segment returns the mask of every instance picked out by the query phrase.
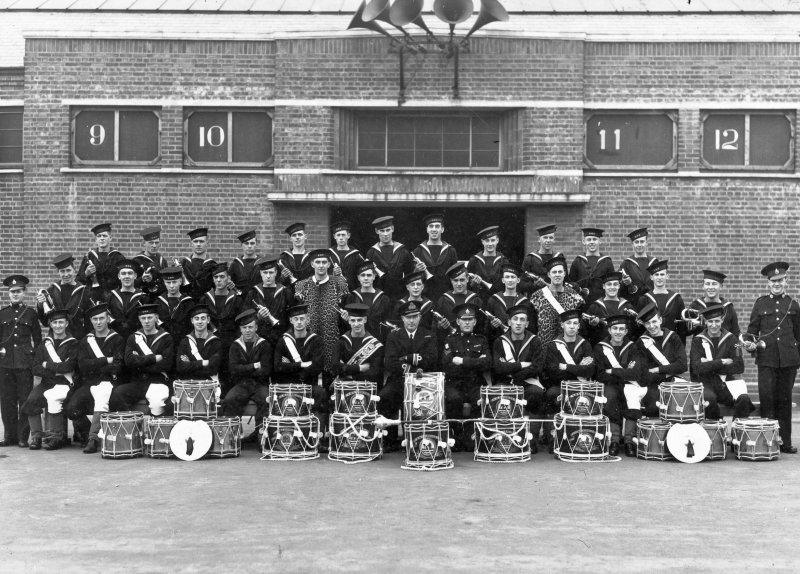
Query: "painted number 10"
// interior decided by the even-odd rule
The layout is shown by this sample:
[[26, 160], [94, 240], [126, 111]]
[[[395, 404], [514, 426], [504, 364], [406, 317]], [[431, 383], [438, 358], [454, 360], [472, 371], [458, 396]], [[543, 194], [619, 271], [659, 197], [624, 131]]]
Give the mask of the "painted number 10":
[[[620, 145], [621, 129], [614, 129], [612, 133], [614, 137], [614, 150], [619, 151], [620, 149]], [[607, 150], [606, 143], [606, 129], [599, 130], [600, 140], [600, 150]]]
[[715, 150], [738, 150], [738, 144], [739, 134], [737, 130], [733, 129], [727, 129], [721, 130], [717, 129], [715, 132]]
[[225, 133], [222, 127], [217, 125], [207, 128], [202, 125], [199, 129], [199, 147], [205, 147], [206, 143], [212, 147], [218, 147], [222, 146], [225, 140]]

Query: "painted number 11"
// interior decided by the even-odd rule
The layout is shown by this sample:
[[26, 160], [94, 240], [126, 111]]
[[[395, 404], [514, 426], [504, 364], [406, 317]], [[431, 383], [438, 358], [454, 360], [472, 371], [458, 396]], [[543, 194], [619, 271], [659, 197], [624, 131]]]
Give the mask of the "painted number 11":
[[[613, 129], [614, 143], [614, 147], [613, 149], [617, 151], [620, 150], [620, 143], [621, 129]], [[606, 143], [606, 129], [599, 130], [600, 140], [600, 150], [607, 150]]]

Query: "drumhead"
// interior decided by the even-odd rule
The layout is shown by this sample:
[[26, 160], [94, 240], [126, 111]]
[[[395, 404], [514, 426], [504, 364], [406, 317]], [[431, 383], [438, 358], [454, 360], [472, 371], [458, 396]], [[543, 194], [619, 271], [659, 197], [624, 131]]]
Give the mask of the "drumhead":
[[177, 458], [187, 461], [193, 461], [198, 460], [204, 456], [210, 448], [213, 440], [212, 432], [206, 421], [198, 420], [182, 420], [175, 425], [170, 435], [170, 447]]
[[668, 432], [666, 439], [667, 446], [671, 454], [678, 460], [685, 463], [695, 463], [700, 462], [706, 458], [710, 451], [711, 447], [711, 440], [706, 430], [698, 423], [674, 424]]

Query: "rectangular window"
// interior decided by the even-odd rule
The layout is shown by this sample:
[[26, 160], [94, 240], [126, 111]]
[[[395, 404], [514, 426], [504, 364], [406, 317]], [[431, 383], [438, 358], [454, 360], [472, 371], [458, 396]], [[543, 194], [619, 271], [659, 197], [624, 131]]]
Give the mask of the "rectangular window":
[[675, 169], [677, 165], [677, 116], [676, 112], [660, 111], [588, 111], [585, 116], [585, 149], [584, 162], [587, 168], [597, 170], [668, 170]]
[[5, 168], [22, 168], [22, 123], [23, 109], [20, 107], [0, 107], [0, 167]]
[[360, 168], [411, 169], [457, 169], [498, 170], [501, 166], [501, 115], [493, 112], [466, 114], [453, 114], [369, 113], [365, 112], [356, 115], [356, 166]]
[[794, 163], [794, 116], [792, 112], [770, 111], [747, 112], [733, 111], [715, 112], [701, 113], [702, 131], [702, 164], [704, 168], [711, 169], [738, 170], [792, 170]]
[[194, 109], [184, 111], [184, 165], [195, 167], [218, 167], [237, 168], [252, 167], [261, 168], [273, 166], [272, 144], [273, 128], [271, 111], [246, 109], [228, 110]]
[[122, 167], [149, 166], [157, 164], [160, 160], [160, 109], [126, 108], [76, 108], [71, 111], [71, 122], [72, 160], [74, 165], [91, 166], [113, 165]]

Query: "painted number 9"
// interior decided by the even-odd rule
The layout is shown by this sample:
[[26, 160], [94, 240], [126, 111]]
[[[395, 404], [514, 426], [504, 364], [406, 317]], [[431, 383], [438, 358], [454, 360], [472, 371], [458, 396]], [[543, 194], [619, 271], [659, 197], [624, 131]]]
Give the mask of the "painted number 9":
[[89, 127], [89, 133], [90, 137], [89, 140], [90, 144], [94, 146], [98, 146], [103, 144], [105, 140], [106, 134], [104, 126], [100, 124], [95, 124]]
[[738, 144], [739, 134], [737, 130], [733, 129], [720, 130], [718, 128], [715, 132], [715, 150], [738, 150]]
[[225, 140], [225, 133], [222, 127], [217, 125], [209, 127], [207, 130], [203, 125], [199, 129], [199, 147], [205, 147], [206, 143], [212, 147], [218, 147], [222, 146]]

